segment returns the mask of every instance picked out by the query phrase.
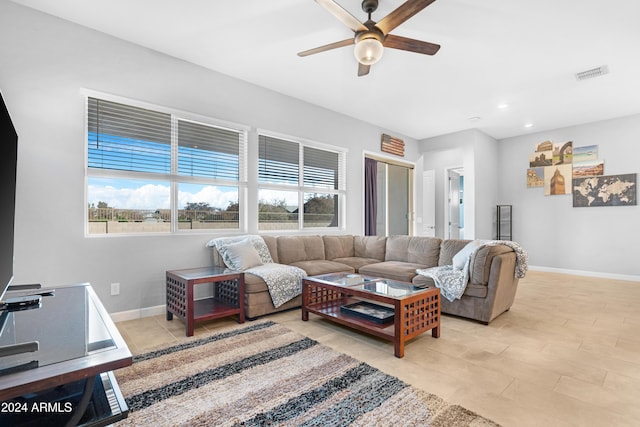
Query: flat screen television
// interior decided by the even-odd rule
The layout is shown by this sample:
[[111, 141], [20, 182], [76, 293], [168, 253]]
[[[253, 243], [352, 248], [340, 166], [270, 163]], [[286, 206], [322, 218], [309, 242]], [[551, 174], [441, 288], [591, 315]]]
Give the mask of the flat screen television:
[[13, 279], [14, 255], [14, 236], [17, 154], [18, 137], [1, 93], [0, 94], [0, 302], [4, 301], [4, 296]]

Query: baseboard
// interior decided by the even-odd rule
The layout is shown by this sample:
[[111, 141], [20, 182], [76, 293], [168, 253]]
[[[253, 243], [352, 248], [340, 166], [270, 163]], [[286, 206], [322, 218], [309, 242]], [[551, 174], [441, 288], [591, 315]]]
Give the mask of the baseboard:
[[119, 322], [138, 319], [148, 317], [165, 314], [166, 312], [166, 305], [159, 305], [161, 306], [150, 307], [137, 309], [114, 313], [110, 313], [111, 318], [115, 322]]
[[556, 273], [573, 275], [590, 277], [605, 278], [614, 280], [633, 281], [640, 281], [640, 276], [609, 273], [597, 272], [586, 271], [580, 270], [574, 270], [558, 268], [535, 266], [529, 265], [528, 269], [534, 271], [551, 272]]

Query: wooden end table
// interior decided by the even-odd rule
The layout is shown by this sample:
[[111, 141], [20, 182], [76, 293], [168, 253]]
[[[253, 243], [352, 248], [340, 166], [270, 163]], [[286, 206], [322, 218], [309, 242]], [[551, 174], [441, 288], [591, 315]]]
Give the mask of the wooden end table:
[[[166, 320], [172, 320], [174, 314], [182, 318], [186, 324], [186, 336], [193, 336], [195, 323], [238, 314], [238, 323], [244, 323], [245, 317], [244, 296], [245, 298], [244, 273], [219, 267], [207, 267], [166, 271]], [[208, 298], [194, 300], [194, 286], [208, 283], [213, 284], [213, 296]]]

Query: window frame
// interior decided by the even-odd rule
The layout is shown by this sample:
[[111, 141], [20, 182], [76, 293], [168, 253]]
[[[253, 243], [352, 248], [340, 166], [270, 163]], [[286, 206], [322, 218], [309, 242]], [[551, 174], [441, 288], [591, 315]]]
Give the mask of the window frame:
[[[84, 139], [84, 231], [85, 237], [110, 237], [189, 234], [201, 234], [247, 233], [247, 192], [248, 182], [247, 175], [249, 136], [250, 126], [230, 122], [126, 98], [88, 90], [84, 90], [84, 124], [85, 128]], [[89, 167], [89, 98], [122, 104], [129, 106], [171, 115], [171, 164], [170, 173], [158, 173], [95, 168]], [[165, 182], [170, 186], [170, 204], [171, 218], [169, 231], [147, 232], [107, 233], [89, 233], [89, 210], [88, 189], [89, 181], [91, 177], [102, 178], [113, 178], [129, 180], [149, 180]], [[239, 133], [238, 180], [234, 180], [197, 176], [179, 175], [178, 170], [178, 134], [177, 130], [179, 121], [188, 122]], [[180, 183], [230, 187], [238, 187], [238, 228], [209, 228], [189, 230], [180, 229], [178, 222], [178, 188]]]
[[[256, 175], [257, 195], [262, 190], [297, 192], [298, 210], [297, 226], [295, 229], [285, 228], [262, 229], [258, 211], [256, 228], [259, 233], [313, 232], [334, 230], [339, 231], [345, 231], [346, 226], [347, 178], [346, 167], [348, 151], [347, 147], [340, 147], [315, 141], [283, 134], [263, 129], [257, 129], [256, 137], [258, 148], [261, 136], [272, 138], [287, 142], [298, 144], [298, 181], [297, 185], [291, 184], [265, 183], [260, 182], [259, 171]], [[338, 177], [337, 188], [333, 189], [305, 185], [304, 178], [304, 148], [309, 148], [338, 154], [338, 162], [337, 169]], [[304, 213], [300, 214], [305, 204], [305, 196], [309, 193], [324, 194], [337, 196], [338, 205], [336, 215], [338, 222], [337, 227], [312, 227], [304, 225]], [[258, 171], [260, 159], [259, 147], [256, 157]], [[257, 199], [255, 209], [257, 210], [260, 203]]]

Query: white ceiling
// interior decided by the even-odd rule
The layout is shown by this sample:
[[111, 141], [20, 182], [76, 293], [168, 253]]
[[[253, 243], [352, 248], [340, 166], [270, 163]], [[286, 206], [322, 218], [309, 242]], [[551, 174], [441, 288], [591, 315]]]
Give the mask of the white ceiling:
[[[393, 34], [441, 44], [443, 48], [433, 57], [386, 48], [382, 61], [372, 66], [369, 76], [357, 77], [357, 64], [350, 46], [303, 58], [296, 56], [297, 52], [351, 37], [352, 32], [312, 0], [12, 0], [22, 4], [164, 53], [383, 127], [417, 139], [421, 139], [475, 127], [498, 139], [521, 134], [640, 113], [640, 88], [637, 79], [640, 74], [640, 2], [636, 0], [481, 0], [438, 0], [396, 29]], [[577, 82], [573, 74], [607, 64], [610, 72], [605, 76]], [[372, 19], [378, 21], [401, 4], [404, 0], [382, 0]], [[366, 16], [360, 7], [361, 0], [336, 0], [340, 5], [364, 22]], [[509, 104], [508, 108], [500, 109], [499, 104]]]

